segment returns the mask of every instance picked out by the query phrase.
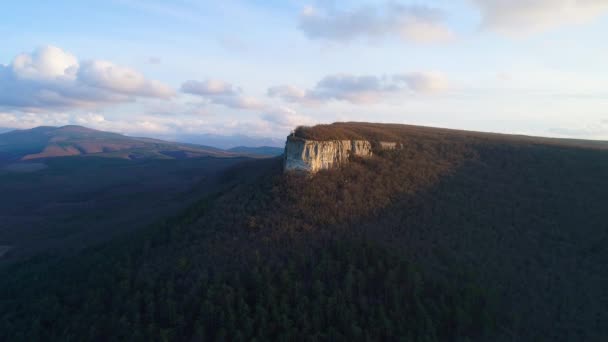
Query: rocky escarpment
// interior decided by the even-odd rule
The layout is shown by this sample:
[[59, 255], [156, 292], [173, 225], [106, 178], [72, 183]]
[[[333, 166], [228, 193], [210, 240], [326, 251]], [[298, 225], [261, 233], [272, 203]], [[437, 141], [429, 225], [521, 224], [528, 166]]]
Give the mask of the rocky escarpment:
[[[302, 171], [310, 173], [314, 173], [324, 169], [331, 169], [339, 166], [347, 162], [351, 156], [364, 157], [371, 157], [373, 154], [372, 142], [364, 140], [325, 140], [321, 141], [304, 139], [292, 136], [289, 136], [286, 143], [284, 159], [284, 171]], [[396, 149], [397, 143], [391, 142], [379, 142], [374, 145], [381, 149]]]

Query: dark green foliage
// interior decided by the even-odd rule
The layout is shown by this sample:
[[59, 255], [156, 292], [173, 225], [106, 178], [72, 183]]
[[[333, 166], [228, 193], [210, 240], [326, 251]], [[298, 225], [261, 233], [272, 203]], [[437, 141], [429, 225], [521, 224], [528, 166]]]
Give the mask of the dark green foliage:
[[[115, 270], [112, 274], [88, 273], [87, 278], [70, 279], [77, 285], [51, 283], [32, 285], [36, 288], [46, 287], [45, 295], [29, 303], [27, 298], [11, 299], [3, 297], [4, 314], [0, 326], [0, 340], [43, 340], [127, 340], [131, 341], [172, 340], [313, 340], [393, 340], [426, 341], [462, 340], [466, 337], [482, 338], [494, 330], [493, 314], [480, 289], [462, 284], [458, 286], [431, 281], [401, 258], [387, 253], [384, 249], [362, 242], [333, 242], [327, 244], [321, 253], [310, 258], [295, 251], [289, 253], [290, 258], [282, 261], [258, 255], [237, 272], [228, 272], [195, 264], [186, 256], [171, 258], [174, 268], [166, 264], [159, 269], [145, 263], [135, 267], [128, 258], [113, 264]], [[50, 273], [37, 275], [56, 282], [71, 272], [54, 270]], [[98, 264], [92, 267], [98, 272], [110, 266]], [[15, 288], [5, 288], [6, 293], [21, 292]], [[82, 264], [73, 269], [81, 273]], [[23, 277], [20, 281], [34, 281]]]
[[168, 215], [174, 215], [215, 189], [218, 184], [217, 178], [226, 169], [247, 159], [244, 158], [198, 158], [175, 160], [130, 160], [90, 157], [63, 157], [46, 160], [48, 168], [33, 173], [12, 173], [0, 171], [0, 245], [16, 246], [6, 256], [0, 259], [0, 266], [38, 253], [59, 250], [66, 252], [107, 240], [113, 236], [147, 226]]
[[603, 341], [608, 335], [608, 272], [606, 196], [608, 192], [608, 153], [602, 150], [489, 137], [420, 129], [425, 134], [400, 134], [403, 150], [381, 152], [371, 159], [355, 159], [343, 169], [323, 172], [311, 177], [281, 174], [280, 159], [245, 162], [224, 173], [215, 193], [174, 219], [97, 249], [84, 251], [76, 258], [32, 260], [0, 271], [0, 340], [169, 340], [197, 341], [202, 340], [271, 340], [540, 341], [578, 340]]

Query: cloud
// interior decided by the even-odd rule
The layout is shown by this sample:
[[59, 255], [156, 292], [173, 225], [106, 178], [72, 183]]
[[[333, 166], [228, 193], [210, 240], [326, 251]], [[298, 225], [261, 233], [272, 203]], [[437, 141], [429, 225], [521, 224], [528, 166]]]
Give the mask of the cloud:
[[116, 65], [108, 61], [98, 60], [79, 61], [75, 56], [57, 47], [47, 46], [38, 49], [30, 54], [21, 54], [15, 57], [11, 64], [6, 66], [0, 65], [0, 107], [22, 109], [29, 111], [40, 111], [75, 108], [104, 105], [111, 103], [132, 101], [139, 97], [159, 98], [166, 99], [174, 96], [174, 91], [169, 87], [157, 81], [147, 79], [140, 73], [132, 69]]
[[263, 114], [261, 118], [265, 121], [269, 123], [278, 126], [279, 130], [292, 129], [301, 125], [312, 125], [315, 121], [309, 117], [300, 115], [294, 110], [290, 108], [286, 107], [278, 107], [267, 112]]
[[441, 73], [437, 72], [415, 72], [399, 75], [394, 75], [395, 79], [400, 80], [405, 82], [412, 91], [422, 93], [433, 93], [440, 92], [446, 90], [449, 86], [449, 84], [446, 76]]
[[280, 85], [282, 86], [277, 86], [269, 88], [266, 94], [271, 97], [276, 97], [281, 98], [289, 102], [297, 102], [306, 99], [307, 95], [306, 91], [291, 85]]
[[43, 125], [60, 126], [70, 124], [70, 115], [63, 113], [38, 113], [6, 112], [4, 113], [0, 112], [0, 127], [7, 127], [19, 129], [26, 129]]
[[450, 40], [454, 34], [444, 25], [444, 14], [441, 10], [421, 5], [402, 5], [391, 2], [382, 5], [362, 7], [350, 10], [341, 10], [322, 11], [313, 7], [307, 7], [302, 11], [299, 21], [299, 28], [311, 39], [321, 39], [331, 41], [350, 41], [361, 38], [365, 38], [374, 40], [385, 37], [397, 37], [405, 41], [424, 42], [434, 42]]
[[95, 60], [83, 62], [77, 73], [77, 79], [81, 84], [125, 95], [129, 95], [156, 98], [167, 98], [174, 94], [172, 90], [158, 81], [151, 80], [147, 80], [143, 75], [136, 71], [125, 67], [121, 67], [107, 61]]
[[237, 109], [262, 109], [266, 106], [256, 98], [249, 96], [235, 95], [237, 96], [223, 96], [211, 98], [213, 103], [223, 105], [230, 108]]
[[181, 87], [181, 91], [187, 93], [195, 95], [204, 96], [229, 96], [236, 95], [240, 90], [235, 88], [230, 84], [223, 81], [217, 80], [209, 80], [201, 82], [194, 80], [190, 80], [183, 83]]
[[303, 90], [293, 86], [287, 85], [276, 86], [268, 89], [267, 96], [276, 97], [288, 102], [306, 104], [317, 104], [333, 100], [350, 102], [356, 104], [362, 104], [379, 102], [382, 97], [408, 90], [418, 93], [433, 93], [445, 90], [448, 86], [447, 78], [439, 72], [412, 72], [414, 73], [397, 74], [389, 76], [359, 76], [347, 74], [337, 74], [327, 76], [320, 80], [313, 89]]
[[594, 19], [608, 12], [608, 1], [603, 0], [484, 0], [471, 0], [481, 11], [483, 27], [505, 33], [523, 33], [547, 30], [563, 25], [584, 23]]
[[212, 80], [202, 81], [190, 80], [183, 83], [180, 90], [185, 93], [201, 97], [213, 103], [235, 109], [262, 109], [266, 106], [257, 99], [253, 97], [243, 95], [242, 89], [235, 87], [231, 84], [220, 80]]
[[385, 94], [394, 92], [400, 89], [400, 85], [394, 82], [390, 78], [373, 76], [357, 76], [345, 74], [339, 74], [327, 76], [319, 81], [314, 89], [310, 92], [310, 96], [315, 99], [322, 100], [341, 100], [359, 104], [377, 102], [380, 97]]

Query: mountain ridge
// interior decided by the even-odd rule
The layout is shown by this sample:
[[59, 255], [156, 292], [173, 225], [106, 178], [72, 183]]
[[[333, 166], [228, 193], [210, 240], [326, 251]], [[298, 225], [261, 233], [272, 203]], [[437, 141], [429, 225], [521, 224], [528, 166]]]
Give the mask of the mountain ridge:
[[447, 135], [456, 135], [478, 139], [520, 143], [534, 143], [555, 145], [576, 146], [587, 148], [593, 148], [608, 149], [608, 141], [602, 140], [591, 140], [567, 138], [543, 137], [539, 136], [516, 134], [485, 132], [466, 130], [402, 124], [362, 122], [337, 122], [329, 124], [321, 124], [313, 126], [297, 126], [290, 136], [296, 138], [315, 141], [340, 140], [362, 140], [374, 142], [398, 142], [403, 140], [403, 132], [415, 136], [424, 136], [430, 134]]
[[101, 131], [77, 125], [68, 125], [59, 127], [47, 126], [42, 126], [24, 130], [16, 130], [0, 134], [0, 161], [10, 162], [23, 161], [69, 156], [87, 156], [92, 155], [126, 159], [149, 158], [188, 158], [205, 156], [226, 157], [231, 157], [243, 155], [207, 146], [171, 142], [150, 138], [132, 137], [112, 132]]

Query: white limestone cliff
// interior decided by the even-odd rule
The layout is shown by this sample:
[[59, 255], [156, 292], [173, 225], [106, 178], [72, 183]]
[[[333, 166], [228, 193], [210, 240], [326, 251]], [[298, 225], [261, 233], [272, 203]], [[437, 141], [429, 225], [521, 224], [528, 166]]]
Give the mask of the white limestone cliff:
[[[311, 173], [315, 173], [320, 170], [338, 167], [348, 161], [350, 156], [365, 157], [370, 157], [373, 155], [372, 142], [364, 140], [326, 140], [322, 141], [308, 140], [290, 136], [287, 140], [285, 148], [284, 161], [284, 171], [301, 171]], [[378, 147], [382, 149], [395, 149], [398, 144], [389, 142], [379, 142]]]

